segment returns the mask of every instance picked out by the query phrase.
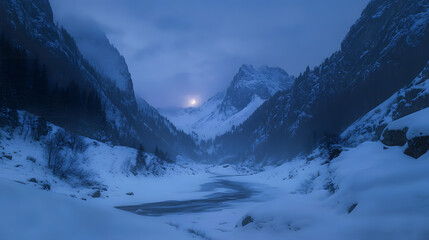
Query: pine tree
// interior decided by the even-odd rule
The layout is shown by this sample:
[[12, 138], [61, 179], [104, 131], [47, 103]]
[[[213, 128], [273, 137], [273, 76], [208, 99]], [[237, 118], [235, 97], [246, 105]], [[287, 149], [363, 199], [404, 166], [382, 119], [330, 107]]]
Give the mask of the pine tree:
[[16, 108], [12, 107], [9, 112], [9, 125], [11, 128], [13, 130], [17, 128], [19, 124], [19, 120], [18, 115]]
[[160, 153], [160, 151], [157, 145], [155, 148], [154, 155], [155, 153], [155, 156], [159, 157]]
[[36, 122], [36, 128], [34, 132], [33, 138], [38, 141], [39, 141], [41, 137], [46, 136], [49, 132], [49, 128], [47, 124], [47, 121], [43, 118], [39, 117]]

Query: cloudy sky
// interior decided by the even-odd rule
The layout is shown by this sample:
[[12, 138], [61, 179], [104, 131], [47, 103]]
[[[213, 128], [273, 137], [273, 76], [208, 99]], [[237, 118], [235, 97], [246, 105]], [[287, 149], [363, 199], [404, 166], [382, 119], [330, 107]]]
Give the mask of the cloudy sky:
[[316, 66], [333, 52], [339, 49], [341, 41], [369, 0], [168, 0], [50, 0], [57, 20], [61, 24], [71, 18], [89, 19], [97, 24], [105, 32], [110, 40], [119, 50], [126, 60], [133, 78], [136, 95], [142, 96], [155, 107], [169, 107], [186, 106], [193, 97], [202, 102], [227, 87], [241, 64], [265, 65], [281, 67], [291, 74], [298, 75], [307, 65]]

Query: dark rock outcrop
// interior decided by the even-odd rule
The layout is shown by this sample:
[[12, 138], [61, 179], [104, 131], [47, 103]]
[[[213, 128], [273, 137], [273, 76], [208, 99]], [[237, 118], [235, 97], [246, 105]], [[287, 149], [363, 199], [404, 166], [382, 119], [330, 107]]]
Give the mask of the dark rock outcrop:
[[355, 203], [351, 205], [348, 210], [348, 214], [352, 213], [357, 206], [359, 204]]
[[343, 151], [341, 147], [335, 147], [337, 148], [333, 148], [329, 153], [329, 160], [332, 160], [338, 157], [342, 152]]
[[387, 129], [384, 131], [382, 140], [380, 141], [384, 142], [382, 143], [388, 146], [404, 146], [407, 141], [406, 132], [407, 134], [408, 128], [404, 128], [403, 130], [391, 130]]
[[243, 227], [249, 224], [250, 223], [254, 222], [254, 220], [251, 216], [247, 215], [249, 216], [244, 217], [241, 224]]
[[51, 188], [50, 184], [44, 183], [46, 184], [42, 184], [42, 189], [45, 190], [50, 191], [51, 189]]
[[408, 146], [404, 153], [412, 157], [417, 159], [418, 158], [424, 154], [429, 150], [429, 136], [420, 136], [422, 137], [417, 137], [413, 138], [408, 141]]
[[91, 196], [93, 198], [100, 198], [101, 196], [101, 192], [98, 190], [94, 192]]
[[29, 182], [38, 183], [38, 182], [35, 178], [31, 178], [27, 181]]

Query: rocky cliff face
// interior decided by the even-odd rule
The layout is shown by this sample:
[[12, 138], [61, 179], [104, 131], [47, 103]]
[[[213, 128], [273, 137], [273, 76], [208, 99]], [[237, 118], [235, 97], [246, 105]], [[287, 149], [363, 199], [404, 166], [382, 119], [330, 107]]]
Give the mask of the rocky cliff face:
[[380, 0], [375, 0], [370, 2], [363, 12], [360, 18], [351, 28], [341, 45], [341, 49], [312, 70], [308, 69], [300, 76], [296, 80], [293, 86], [288, 91], [277, 94], [266, 102], [245, 122], [233, 132], [219, 138], [214, 142], [219, 154], [224, 155], [228, 153], [234, 156], [245, 156], [254, 153], [257, 161], [275, 156], [290, 157], [302, 151], [311, 149], [326, 133], [340, 133], [349, 125], [403, 87], [411, 83], [414, 78], [427, 63], [429, 55], [429, 6], [425, 0], [398, 0], [394, 1]]
[[111, 44], [105, 33], [100, 30], [97, 24], [93, 23], [88, 20], [86, 21], [78, 19], [71, 19], [66, 22], [66, 27], [75, 40], [79, 49], [83, 56], [99, 73], [104, 75], [107, 79], [114, 83], [117, 88], [130, 98], [134, 97], [133, 83], [125, 59], [116, 48], [116, 47]]
[[280, 68], [264, 66], [256, 68], [251, 65], [242, 65], [227, 90], [220, 109], [220, 112], [234, 111], [239, 111], [248, 105], [252, 100], [255, 97], [265, 100], [271, 97], [278, 91], [285, 90], [293, 84], [294, 77], [289, 76], [287, 72]]
[[[65, 64], [64, 61], [72, 62], [75, 65], [82, 65], [82, 57], [76, 45], [70, 35], [63, 29], [58, 27], [54, 24], [52, 11], [48, 0], [22, 1], [4, 0], [0, 2], [0, 24], [2, 32], [15, 41], [27, 49], [31, 49], [31, 54], [36, 55], [44, 62], [57, 67], [51, 70], [52, 76], [61, 75], [54, 70]], [[63, 61], [57, 62], [60, 57]], [[61, 80], [65, 82], [66, 80]]]

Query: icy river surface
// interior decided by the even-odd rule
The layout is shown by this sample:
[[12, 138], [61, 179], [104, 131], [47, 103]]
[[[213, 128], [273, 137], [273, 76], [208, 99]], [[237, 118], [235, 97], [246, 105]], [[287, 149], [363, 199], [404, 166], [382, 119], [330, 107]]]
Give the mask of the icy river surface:
[[228, 208], [231, 204], [241, 202], [252, 201], [256, 200], [253, 197], [257, 195], [260, 191], [258, 190], [250, 184], [245, 182], [233, 180], [230, 178], [222, 176], [218, 176], [212, 181], [201, 185], [198, 191], [203, 192], [209, 193], [200, 198], [184, 200], [171, 200], [173, 199], [157, 202], [145, 203], [137, 205], [119, 206], [116, 208], [142, 215], [149, 216], [160, 216], [172, 214], [180, 214], [204, 212], [222, 210], [220, 209]]

